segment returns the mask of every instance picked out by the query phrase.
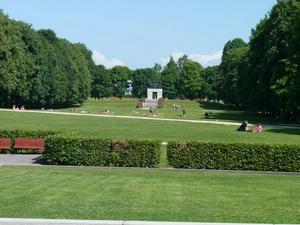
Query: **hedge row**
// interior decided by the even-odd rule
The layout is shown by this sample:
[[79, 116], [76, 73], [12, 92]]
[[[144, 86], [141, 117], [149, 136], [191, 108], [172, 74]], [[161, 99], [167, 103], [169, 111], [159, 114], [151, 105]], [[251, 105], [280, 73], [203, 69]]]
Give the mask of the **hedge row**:
[[[20, 138], [46, 138], [50, 136], [58, 134], [58, 132], [51, 131], [35, 130], [0, 130], [0, 138], [8, 138], [12, 139], [10, 148], [9, 152], [12, 153], [16, 153], [20, 152], [25, 153], [33, 153], [33, 151], [28, 149], [24, 150], [22, 150], [18, 149], [18, 150], [12, 148], [15, 142], [15, 140], [13, 139]], [[8, 153], [5, 151], [0, 151], [0, 153]]]
[[51, 131], [33, 130], [0, 130], [0, 138], [8, 138], [12, 139], [19, 138], [45, 138], [49, 136], [57, 134], [58, 132]]
[[53, 136], [46, 139], [44, 159], [47, 164], [58, 165], [67, 165], [90, 166], [105, 166], [128, 167], [155, 167], [159, 163], [160, 153], [160, 145], [159, 141], [143, 141], [137, 140], [117, 141], [113, 141], [109, 139], [88, 138], [80, 137], [65, 137]]
[[300, 172], [300, 145], [267, 144], [251, 144], [237, 143], [233, 144], [219, 143], [210, 143], [192, 142], [180, 143], [172, 142], [168, 144], [167, 153], [168, 163], [175, 168], [213, 169], [228, 170], [243, 170], [266, 171], [275, 171]]

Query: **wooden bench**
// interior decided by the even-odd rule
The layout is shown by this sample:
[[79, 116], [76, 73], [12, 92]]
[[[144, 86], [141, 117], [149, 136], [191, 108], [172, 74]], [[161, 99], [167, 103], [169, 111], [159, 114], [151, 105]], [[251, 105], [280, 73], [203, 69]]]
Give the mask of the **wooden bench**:
[[10, 149], [10, 139], [8, 138], [0, 138], [0, 150], [4, 150], [7, 151]]
[[39, 138], [40, 139], [26, 138], [16, 138], [15, 141], [15, 145], [14, 143], [13, 149], [28, 149], [37, 150], [38, 153], [42, 153], [44, 152], [45, 144], [45, 139]]

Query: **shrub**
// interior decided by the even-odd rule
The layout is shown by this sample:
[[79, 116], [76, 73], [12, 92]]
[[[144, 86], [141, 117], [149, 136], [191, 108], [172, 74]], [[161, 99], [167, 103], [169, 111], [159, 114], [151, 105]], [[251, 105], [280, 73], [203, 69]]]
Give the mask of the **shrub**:
[[58, 132], [52, 131], [33, 130], [32, 130], [0, 130], [0, 138], [8, 138], [12, 139], [25, 137], [23, 138], [45, 138], [52, 135], [58, 134]]
[[51, 137], [46, 140], [45, 146], [45, 150], [44, 159], [47, 164], [62, 165], [95, 166], [109, 166], [111, 159], [111, 155], [110, 151], [111, 141], [107, 139], [97, 139], [66, 137]]
[[160, 157], [160, 143], [157, 141], [143, 141], [130, 140], [126, 141], [112, 141], [112, 165], [120, 167], [155, 167], [159, 163]]
[[154, 167], [159, 163], [160, 149], [160, 145], [158, 141], [140, 141], [136, 140], [120, 141], [114, 141], [107, 139], [102, 139], [78, 137], [70, 137], [54, 136], [46, 139], [44, 159], [47, 164], [58, 165], [67, 165], [90, 166], [115, 166], [122, 167], [120, 166], [143, 167]]
[[165, 99], [163, 98], [159, 98], [158, 103], [158, 108], [163, 108], [165, 103]]
[[143, 108], [143, 103], [145, 103], [145, 98], [141, 98], [140, 100], [139, 98], [139, 101], [136, 106], [136, 108]]
[[267, 144], [253, 144], [235, 143], [231, 144], [221, 143], [208, 143], [194, 142], [178, 143], [172, 142], [168, 144], [167, 151], [167, 157], [170, 165], [176, 168], [216, 169], [231, 170], [244, 170], [267, 171], [275, 171], [300, 172], [300, 145]]

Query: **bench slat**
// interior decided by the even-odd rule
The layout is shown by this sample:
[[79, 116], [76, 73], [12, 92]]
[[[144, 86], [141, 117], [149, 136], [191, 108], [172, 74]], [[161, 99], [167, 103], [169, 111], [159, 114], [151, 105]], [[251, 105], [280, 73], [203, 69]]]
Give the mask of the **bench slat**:
[[36, 139], [22, 138], [19, 138], [15, 139], [15, 144], [13, 148], [16, 149], [35, 149], [40, 151], [38, 152], [43, 152], [44, 150], [45, 143], [45, 139]]
[[0, 150], [9, 150], [10, 148], [10, 139], [8, 138], [0, 138]]

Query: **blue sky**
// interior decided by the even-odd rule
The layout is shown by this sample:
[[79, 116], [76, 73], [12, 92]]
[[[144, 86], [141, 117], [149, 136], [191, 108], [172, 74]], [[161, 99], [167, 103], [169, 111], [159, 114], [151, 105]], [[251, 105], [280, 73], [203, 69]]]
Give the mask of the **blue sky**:
[[120, 64], [129, 66], [130, 68], [151, 67], [156, 63], [165, 64], [171, 54], [177, 58], [186, 53], [192, 59], [201, 63], [205, 66], [212, 65], [219, 63], [223, 46], [228, 40], [238, 37], [248, 41], [252, 28], [268, 13], [277, 0], [0, 0], [0, 6], [11, 18], [29, 23], [36, 29], [47, 28], [53, 29], [59, 37], [65, 38], [73, 42], [81, 42], [94, 52], [95, 61], [109, 67]]

